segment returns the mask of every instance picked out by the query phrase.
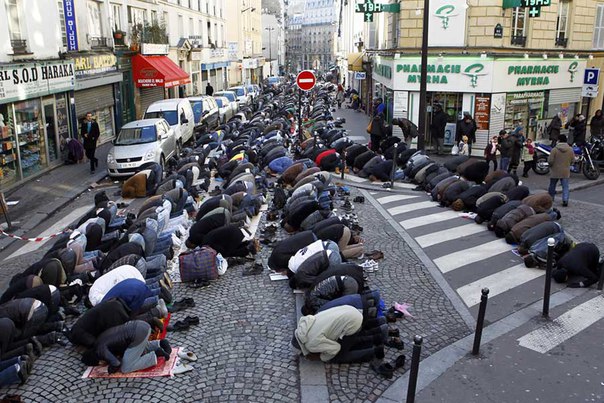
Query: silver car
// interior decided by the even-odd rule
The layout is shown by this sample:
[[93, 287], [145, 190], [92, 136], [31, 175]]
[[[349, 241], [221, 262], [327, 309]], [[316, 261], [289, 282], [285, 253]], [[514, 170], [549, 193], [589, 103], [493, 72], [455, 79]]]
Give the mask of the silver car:
[[229, 101], [231, 104], [233, 111], [234, 114], [238, 113], [239, 109], [239, 105], [238, 98], [235, 92], [224, 90], [226, 91], [222, 91], [214, 92], [213, 96], [215, 97], [220, 96], [226, 97]]
[[128, 123], [122, 127], [107, 156], [107, 164], [109, 177], [125, 177], [130, 176], [141, 170], [142, 166], [153, 161], [164, 167], [167, 160], [176, 154], [176, 136], [174, 130], [165, 119], [145, 119]]
[[219, 110], [220, 118], [220, 122], [223, 123], [227, 122], [234, 114], [232, 106], [228, 98], [221, 96], [213, 96], [218, 106]]

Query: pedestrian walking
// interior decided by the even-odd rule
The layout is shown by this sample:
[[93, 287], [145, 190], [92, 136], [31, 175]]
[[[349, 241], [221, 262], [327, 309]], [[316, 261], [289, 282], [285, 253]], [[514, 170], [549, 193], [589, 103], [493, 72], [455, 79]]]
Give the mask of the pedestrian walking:
[[342, 104], [344, 100], [344, 89], [342, 85], [340, 84], [339, 83], [337, 90], [336, 97], [336, 101], [338, 105], [338, 109], [341, 109]]
[[441, 155], [443, 152], [443, 148], [445, 128], [447, 123], [447, 115], [442, 109], [441, 104], [436, 104], [433, 109], [433, 113], [432, 120], [430, 127], [431, 134], [434, 144], [437, 155]]
[[211, 96], [213, 95], [214, 91], [214, 90], [210, 82], [207, 82], [206, 89], [205, 88], [206, 95]]
[[499, 142], [501, 158], [500, 165], [500, 169], [504, 171], [508, 171], [508, 168], [510, 164], [510, 161], [514, 145], [513, 141], [510, 137], [509, 133], [505, 130], [501, 130], [499, 133]]
[[94, 175], [95, 170], [98, 166], [98, 160], [95, 156], [95, 153], [98, 139], [100, 135], [100, 131], [98, 123], [93, 119], [91, 112], [88, 112], [82, 124], [81, 129], [81, 135], [83, 139], [83, 148], [84, 148], [86, 157], [90, 160], [90, 173]]
[[475, 121], [471, 116], [469, 112], [463, 112], [463, 118], [457, 122], [457, 128], [456, 135], [455, 139], [456, 143], [461, 143], [463, 136], [468, 136], [468, 149], [469, 155], [471, 155], [472, 149], [472, 144], [476, 142], [476, 138], [475, 134], [477, 129], [477, 126]]
[[376, 152], [379, 151], [380, 141], [385, 137], [387, 133], [385, 125], [385, 118], [384, 114], [385, 110], [385, 106], [383, 103], [381, 98], [375, 98], [373, 105], [373, 117], [368, 129], [370, 135], [371, 145], [371, 150]]
[[602, 112], [602, 110], [597, 110], [592, 118], [590, 122], [590, 131], [591, 137], [601, 137], [604, 133], [604, 116]]
[[496, 171], [498, 166], [497, 159], [497, 152], [499, 149], [499, 136], [493, 136], [490, 143], [485, 147], [484, 154], [485, 159], [489, 166], [492, 161], [493, 165], [493, 170]]
[[508, 168], [508, 173], [516, 174], [517, 169], [519, 165], [522, 153], [523, 145], [525, 140], [523, 127], [519, 126], [518, 125], [510, 137], [512, 140], [513, 146], [510, 160], [510, 164]]
[[559, 142], [552, 150], [548, 159], [548, 162], [550, 166], [550, 182], [548, 191], [553, 200], [555, 198], [557, 181], [561, 182], [563, 192], [562, 197], [562, 206], [568, 206], [569, 196], [570, 191], [569, 189], [570, 167], [574, 159], [574, 153], [572, 147], [567, 144], [567, 139], [565, 135], [559, 135]]
[[527, 178], [529, 170], [535, 168], [536, 161], [536, 157], [535, 148], [532, 139], [527, 139], [524, 145], [523, 150], [522, 159], [524, 164], [523, 171], [523, 177]]
[[552, 120], [548, 126], [547, 129], [550, 141], [550, 146], [553, 147], [555, 146], [558, 140], [562, 126], [561, 113], [557, 113]]

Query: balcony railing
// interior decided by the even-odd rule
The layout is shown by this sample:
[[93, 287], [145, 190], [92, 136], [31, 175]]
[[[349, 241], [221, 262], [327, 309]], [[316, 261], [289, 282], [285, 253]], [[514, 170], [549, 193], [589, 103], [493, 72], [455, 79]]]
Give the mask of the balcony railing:
[[92, 35], [89, 39], [90, 44], [92, 49], [99, 48], [108, 48], [110, 43], [107, 37], [92, 37]]
[[526, 36], [512, 36], [511, 39], [511, 43], [512, 45], [521, 46], [523, 47], [526, 46]]
[[557, 37], [555, 42], [555, 46], [562, 47], [566, 48], [568, 43], [568, 38], [561, 37]]
[[28, 53], [27, 46], [27, 41], [23, 39], [14, 39], [12, 40], [11, 41], [11, 45], [14, 54], [26, 54]]

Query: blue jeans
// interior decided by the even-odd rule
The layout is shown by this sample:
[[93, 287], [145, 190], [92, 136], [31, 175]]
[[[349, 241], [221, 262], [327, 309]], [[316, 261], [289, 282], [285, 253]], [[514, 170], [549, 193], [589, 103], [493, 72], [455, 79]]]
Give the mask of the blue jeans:
[[548, 192], [552, 198], [553, 199], [555, 199], [556, 190], [556, 186], [559, 179], [560, 180], [562, 187], [563, 192], [562, 194], [562, 198], [563, 202], [568, 202], [570, 190], [569, 189], [569, 178], [550, 178], [550, 182]]
[[148, 368], [157, 365], [157, 357], [155, 353], [160, 347], [159, 345], [159, 341], [147, 341], [148, 337], [150, 334], [150, 328], [147, 337], [140, 344], [128, 347], [125, 351], [122, 357], [121, 367], [120, 369], [122, 373], [128, 373]]
[[508, 169], [511, 158], [509, 157], [501, 157], [500, 164], [500, 170], [507, 171]]
[[21, 380], [18, 374], [18, 364], [22, 364], [21, 363], [20, 357], [16, 357], [0, 362], [0, 388], [8, 385], [20, 383]]

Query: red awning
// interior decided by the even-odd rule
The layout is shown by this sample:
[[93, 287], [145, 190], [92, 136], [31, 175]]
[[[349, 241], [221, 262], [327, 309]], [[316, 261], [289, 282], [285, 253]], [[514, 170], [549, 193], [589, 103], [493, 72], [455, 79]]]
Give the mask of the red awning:
[[184, 71], [176, 64], [166, 56], [145, 56], [138, 54], [132, 58], [132, 63], [134, 80], [137, 87], [165, 87], [167, 88], [186, 84], [191, 82], [189, 74]]

